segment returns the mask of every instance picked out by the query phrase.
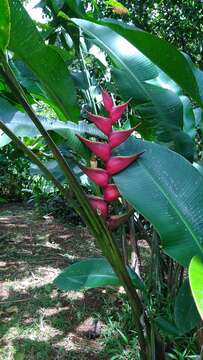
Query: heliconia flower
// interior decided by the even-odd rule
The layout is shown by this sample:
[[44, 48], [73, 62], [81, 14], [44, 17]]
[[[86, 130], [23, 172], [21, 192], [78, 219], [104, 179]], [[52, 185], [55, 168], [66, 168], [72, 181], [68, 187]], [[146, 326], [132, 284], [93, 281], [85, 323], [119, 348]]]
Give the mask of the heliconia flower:
[[112, 130], [112, 123], [110, 118], [105, 117], [97, 115], [90, 113], [88, 113], [88, 117], [90, 121], [94, 122], [98, 129], [99, 128], [105, 135], [109, 136]]
[[109, 175], [113, 175], [118, 173], [126, 168], [132, 163], [138, 159], [143, 153], [143, 152], [137, 154], [129, 156], [119, 156], [111, 157], [108, 161], [106, 165], [106, 169]]
[[110, 157], [110, 155], [111, 151], [110, 146], [108, 143], [96, 142], [91, 141], [84, 138], [79, 135], [77, 135], [81, 142], [83, 142], [90, 150], [104, 161], [107, 161]]
[[111, 202], [117, 200], [120, 195], [117, 187], [115, 184], [108, 184], [106, 188], [104, 190], [104, 200], [108, 202]]
[[99, 215], [104, 216], [102, 217], [106, 218], [108, 214], [108, 206], [106, 202], [105, 202], [103, 198], [95, 196], [88, 196], [88, 198], [92, 207], [97, 211]]
[[118, 121], [121, 117], [123, 113], [126, 109], [128, 107], [128, 103], [130, 102], [125, 102], [127, 103], [124, 103], [120, 105], [113, 107], [110, 113], [110, 115], [112, 123], [113, 124]]
[[93, 181], [98, 185], [102, 187], [106, 187], [108, 183], [109, 179], [109, 176], [107, 171], [103, 169], [99, 168], [94, 169], [94, 168], [85, 167], [81, 165], [80, 166], [80, 167], [85, 174]]
[[108, 140], [111, 147], [112, 148], [114, 148], [118, 146], [126, 140], [134, 131], [138, 125], [132, 128], [127, 130], [113, 131], [112, 132], [109, 136], [109, 138]]
[[113, 105], [113, 102], [111, 97], [107, 91], [103, 90], [102, 91], [102, 97], [105, 110], [110, 113], [112, 109]]

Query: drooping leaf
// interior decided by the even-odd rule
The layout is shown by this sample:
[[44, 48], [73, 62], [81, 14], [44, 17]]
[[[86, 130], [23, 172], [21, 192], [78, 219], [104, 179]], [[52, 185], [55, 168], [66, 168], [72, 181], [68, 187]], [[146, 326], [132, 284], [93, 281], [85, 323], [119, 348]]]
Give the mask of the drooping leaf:
[[138, 161], [122, 172], [113, 178], [118, 186], [121, 193], [134, 207], [139, 212], [154, 225], [161, 238], [163, 248], [166, 253], [184, 266], [188, 266], [190, 261], [193, 256], [198, 254], [203, 257], [203, 194], [202, 190], [203, 186], [203, 179], [201, 175], [190, 163], [181, 156], [160, 145], [136, 139], [132, 137], [117, 149], [120, 155], [127, 155], [137, 153], [144, 151], [144, 153]]
[[9, 41], [10, 29], [10, 11], [9, 7], [8, 0], [1, 0], [0, 3], [0, 50], [4, 52], [6, 49]]
[[174, 144], [170, 146], [170, 149], [175, 151], [183, 156], [192, 163], [194, 159], [195, 148], [195, 144], [194, 142], [188, 134], [182, 131], [178, 131], [174, 136], [173, 143]]
[[203, 109], [199, 107], [197, 108], [195, 108], [194, 111], [195, 120], [196, 126], [200, 129], [202, 137], [203, 135]]
[[[102, 258], [90, 258], [76, 263], [64, 269], [54, 281], [55, 284], [59, 289], [68, 291], [72, 290], [76, 291], [99, 287], [112, 286], [118, 286], [122, 285], [116, 274], [114, 272], [111, 266], [106, 259]], [[128, 270], [135, 287], [144, 290], [144, 285], [140, 278], [130, 269]]]
[[69, 16], [77, 15], [75, 16], [77, 16], [81, 18], [86, 17], [85, 10], [83, 4], [84, 3], [80, 0], [65, 0], [65, 2], [70, 9], [71, 9], [72, 13], [72, 15], [70, 13]]
[[[102, 138], [102, 133], [95, 127], [91, 125], [84, 121], [77, 124], [70, 122], [63, 122], [56, 119], [51, 119], [43, 117], [39, 117], [42, 123], [46, 130], [53, 131], [57, 133], [64, 138], [64, 140], [66, 143], [72, 150], [84, 155], [86, 150], [84, 147], [75, 135], [76, 133], [87, 134], [94, 136], [101, 136]], [[17, 136], [22, 137], [35, 137], [40, 135], [38, 130], [33, 123], [27, 114], [17, 110], [16, 108], [3, 98], [0, 98], [0, 118]], [[7, 145], [11, 141], [8, 136], [0, 132], [0, 147]]]
[[195, 116], [193, 109], [192, 104], [188, 97], [181, 95], [180, 98], [183, 104], [183, 118], [184, 124], [183, 128], [185, 133], [189, 135], [192, 139], [194, 139], [196, 135], [196, 131]]
[[[67, 182], [67, 178], [66, 178], [57, 161], [53, 160], [48, 160], [50, 161], [45, 161], [43, 162], [46, 167], [47, 167], [49, 171], [51, 171], [54, 176], [62, 183]], [[77, 165], [72, 158], [68, 158], [68, 163], [75, 175], [79, 177], [80, 176], [82, 175], [82, 171], [81, 170]], [[37, 165], [32, 163], [30, 167], [30, 173], [32, 176], [35, 175], [39, 175], [44, 176], [44, 175], [40, 170]]]
[[184, 91], [186, 93], [194, 99], [201, 106], [203, 106], [203, 94], [199, 82], [196, 77], [200, 75], [196, 73], [195, 74], [184, 55], [179, 51], [172, 45], [165, 40], [161, 39], [154, 35], [141, 30], [132, 26], [130, 26], [113, 21], [100, 21], [99, 23], [107, 26], [115, 31], [121, 35], [139, 50], [159, 67], [175, 81], [179, 84]]
[[189, 268], [189, 280], [192, 293], [195, 302], [200, 315], [203, 321], [203, 261], [198, 256], [194, 256], [191, 261]]
[[117, 65], [119, 65], [128, 72], [131, 72], [135, 82], [140, 84], [145, 81], [158, 76], [158, 72], [157, 69], [152, 62], [133, 46], [125, 39], [121, 36], [107, 27], [95, 23], [87, 20], [77, 19], [72, 19], [88, 36], [93, 41], [100, 47], [104, 50], [111, 56]]
[[[130, 104], [135, 104], [134, 110], [138, 113], [142, 120], [140, 130], [144, 138], [164, 142], [175, 149], [174, 140], [177, 134], [183, 130], [183, 104], [178, 95], [179, 89], [174, 82], [161, 72], [160, 73], [162, 80], [158, 78], [159, 72], [157, 67], [127, 40], [112, 30], [105, 26], [99, 25], [90, 21], [78, 19], [73, 19], [74, 22], [81, 27], [91, 41], [108, 53], [114, 64], [113, 71], [113, 75], [120, 93], [124, 100], [131, 98], [134, 101]], [[192, 140], [188, 137], [186, 145], [190, 143], [191, 151], [188, 158], [193, 159], [193, 147]], [[188, 153], [189, 145], [184, 150], [185, 141], [183, 142], [179, 148], [184, 156]], [[168, 87], [167, 89], [166, 82], [169, 83], [173, 91]], [[162, 82], [165, 86], [161, 87]], [[186, 139], [187, 135], [183, 138]]]
[[199, 315], [194, 301], [192, 295], [188, 279], [186, 280], [185, 280], [178, 293], [175, 302], [175, 320], [177, 327], [179, 330], [180, 334], [184, 334], [192, 330], [197, 324], [200, 320], [200, 316]]
[[11, 15], [11, 30], [9, 48], [14, 51], [15, 55], [25, 62], [40, 81], [44, 89], [52, 101], [56, 104], [66, 117], [71, 118], [71, 120], [78, 120], [79, 116], [79, 112], [76, 103], [76, 93], [72, 78], [65, 63], [57, 51], [45, 44], [41, 36], [34, 23], [19, 0], [9, 0]]
[[143, 89], [140, 89], [139, 84], [135, 84], [133, 77], [124, 71], [114, 69], [113, 73], [115, 79], [117, 82], [121, 93], [126, 99], [134, 98], [135, 109], [140, 115], [142, 119], [141, 125], [139, 128], [140, 132], [143, 129], [146, 139], [153, 138], [164, 142], [168, 142], [172, 140], [176, 132], [181, 130], [183, 126], [183, 106], [178, 96], [170, 90], [165, 89], [149, 83], [143, 83]]
[[160, 316], [161, 317], [157, 317], [155, 320], [156, 325], [165, 333], [168, 335], [177, 336], [181, 335], [180, 334], [178, 329], [176, 325], [176, 324], [171, 321]]
[[196, 80], [196, 81], [200, 95], [201, 99], [203, 99], [203, 71], [202, 71], [193, 63], [191, 59], [188, 55], [184, 54], [185, 57], [192, 72]]

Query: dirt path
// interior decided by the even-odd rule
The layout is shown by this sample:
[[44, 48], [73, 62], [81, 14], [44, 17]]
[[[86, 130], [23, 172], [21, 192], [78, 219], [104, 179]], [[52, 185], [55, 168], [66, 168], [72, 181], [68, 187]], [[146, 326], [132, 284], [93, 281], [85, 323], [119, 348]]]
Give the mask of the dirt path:
[[106, 357], [101, 357], [102, 343], [100, 338], [93, 340], [88, 337], [92, 322], [92, 317], [98, 316], [101, 311], [105, 301], [101, 290], [88, 291], [84, 293], [80, 292], [72, 293], [63, 293], [59, 291], [52, 285], [52, 281], [62, 269], [78, 259], [90, 256], [98, 256], [99, 252], [96, 248], [93, 240], [84, 227], [69, 225], [65, 226], [57, 222], [50, 216], [39, 220], [31, 209], [20, 204], [1, 206], [0, 215], [0, 269], [1, 273], [0, 292], [1, 297], [0, 304], [0, 314], [1, 320], [0, 331], [1, 341], [0, 360], [28, 360], [101, 359]]

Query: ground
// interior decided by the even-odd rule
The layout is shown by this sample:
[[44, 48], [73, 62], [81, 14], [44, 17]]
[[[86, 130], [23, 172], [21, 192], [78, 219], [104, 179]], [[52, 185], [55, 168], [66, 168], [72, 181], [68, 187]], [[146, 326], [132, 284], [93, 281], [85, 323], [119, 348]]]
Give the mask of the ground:
[[[119, 308], [120, 304], [115, 295], [115, 290], [95, 289], [84, 292], [61, 292], [53, 286], [52, 281], [62, 269], [78, 259], [90, 256], [99, 256], [100, 252], [96, 247], [93, 239], [82, 225], [61, 224], [50, 215], [38, 218], [33, 210], [23, 204], [1, 206], [0, 215], [0, 269], [1, 273], [0, 290], [1, 299], [0, 304], [0, 335], [1, 341], [0, 360], [29, 360], [104, 359], [111, 359], [104, 350], [105, 319], [107, 294], [109, 300]], [[98, 337], [94, 339], [94, 324], [98, 324]]]

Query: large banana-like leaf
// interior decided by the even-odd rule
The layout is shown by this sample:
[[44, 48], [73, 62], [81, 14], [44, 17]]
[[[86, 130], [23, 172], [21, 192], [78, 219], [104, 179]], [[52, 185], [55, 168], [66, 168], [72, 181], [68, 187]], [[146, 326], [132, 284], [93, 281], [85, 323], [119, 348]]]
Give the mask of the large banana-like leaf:
[[[203, 99], [203, 71], [202, 71], [196, 66], [194, 64], [191, 59], [189, 55], [184, 54], [185, 57], [192, 72], [196, 80], [197, 86], [198, 84], [198, 88], [200, 95], [201, 99]], [[202, 107], [203, 109], [203, 106]]]
[[0, 49], [1, 51], [5, 51], [9, 41], [10, 29], [10, 11], [9, 9], [8, 0], [1, 0], [0, 3]]
[[180, 334], [182, 335], [186, 333], [191, 331], [198, 323], [201, 320], [197, 310], [197, 308], [193, 299], [188, 279], [186, 279], [180, 288], [176, 297], [175, 302], [175, 307], [174, 312], [175, 318], [175, 322]]
[[[110, 265], [106, 259], [102, 258], [89, 258], [73, 264], [63, 270], [61, 274], [56, 278], [55, 277], [54, 283], [59, 289], [68, 291], [73, 290], [73, 291], [84, 290], [92, 288], [102, 287], [109, 286], [118, 286], [122, 285], [120, 281]], [[135, 287], [144, 291], [145, 287], [143, 283], [136, 273], [129, 268], [128, 272], [133, 282]]]
[[[150, 81], [157, 78], [159, 74], [158, 69], [152, 62], [124, 38], [106, 26], [99, 25], [90, 21], [78, 19], [73, 19], [74, 22], [79, 25], [90, 39], [109, 54], [112, 59], [115, 66], [113, 73], [122, 96], [126, 98], [132, 98], [137, 105], [135, 108], [143, 120], [143, 130], [145, 138], [168, 143], [173, 142], [176, 136], [183, 128], [183, 105], [179, 97], [175, 91], [150, 83]], [[191, 144], [192, 149], [192, 141], [188, 138]], [[183, 149], [182, 153], [185, 155]]]
[[[88, 134], [94, 136], [98, 136], [102, 137], [102, 133], [98, 129], [92, 125], [89, 125], [87, 122], [83, 121], [78, 124], [73, 123], [69, 121], [67, 122], [63, 122], [56, 119], [51, 119], [44, 117], [40, 117], [40, 121], [47, 130], [53, 131], [57, 133], [64, 138], [64, 142], [65, 141], [69, 148], [83, 156], [86, 154], [87, 156], [87, 150], [75, 135], [77, 133]], [[0, 97], [0, 120], [4, 122], [17, 136], [22, 137], [35, 137], [40, 135], [38, 130], [33, 123], [27, 114], [19, 111], [7, 101]], [[7, 145], [11, 141], [8, 136], [0, 131], [0, 147]]]
[[202, 319], [203, 321], [203, 261], [197, 256], [196, 256], [192, 258], [189, 268], [189, 279], [192, 292], [197, 308]]
[[158, 86], [171, 91], [177, 95], [178, 95], [180, 100], [181, 100], [183, 107], [183, 128], [184, 132], [190, 136], [193, 140], [195, 138], [196, 132], [195, 116], [193, 108], [192, 103], [188, 97], [184, 95], [183, 91], [182, 90], [178, 84], [169, 77], [169, 76], [159, 69], [159, 76], [155, 79], [148, 81], [150, 84]]
[[185, 56], [172, 45], [163, 39], [158, 38], [158, 37], [134, 27], [135, 26], [130, 26], [110, 20], [108, 21], [98, 22], [107, 26], [115, 31], [121, 35], [144, 54], [167, 74], [175, 81], [181, 86], [185, 93], [192, 97], [200, 106], [203, 106], [203, 102], [202, 79], [200, 82], [200, 74], [196, 68], [196, 70], [192, 69]]
[[144, 153], [138, 161], [124, 171], [114, 177], [115, 182], [118, 186], [121, 193], [134, 207], [138, 211], [146, 217], [154, 226], [160, 235], [164, 251], [170, 256], [184, 266], [188, 266], [191, 259], [195, 254], [203, 257], [203, 177], [190, 163], [181, 156], [160, 145], [136, 139], [132, 137], [118, 149], [120, 154], [127, 155], [144, 151]]
[[76, 103], [76, 93], [72, 78], [65, 63], [58, 53], [53, 48], [46, 46], [41, 36], [34, 23], [19, 0], [9, 0], [11, 15], [11, 28], [9, 48], [14, 51], [15, 55], [25, 62], [35, 74], [42, 84], [46, 92], [50, 98], [58, 107], [64, 115], [72, 120], [78, 120], [79, 116], [79, 112]]
[[152, 139], [164, 142], [172, 141], [175, 133], [183, 127], [183, 106], [178, 96], [174, 92], [149, 83], [143, 83], [142, 88], [137, 84], [134, 83], [134, 79], [129, 73], [122, 70], [114, 69], [113, 73], [121, 94], [126, 99], [133, 98], [135, 103], [135, 110], [142, 117], [142, 122], [140, 129], [146, 139]]
[[[50, 160], [42, 162], [55, 177], [56, 179], [62, 183], [67, 183], [67, 179], [64, 174], [59, 165], [57, 161], [53, 160]], [[81, 175], [83, 174], [81, 170], [75, 162], [73, 158], [69, 157], [67, 160], [69, 165], [71, 169], [78, 178], [80, 180]], [[36, 164], [32, 163], [31, 162], [30, 169], [30, 173], [32, 176], [35, 175], [39, 175], [44, 176], [44, 175]]]
[[141, 86], [144, 81], [154, 78], [159, 75], [156, 66], [145, 56], [125, 39], [121, 36], [112, 30], [105, 26], [98, 25], [90, 21], [78, 19], [72, 19], [77, 25], [81, 27], [86, 34], [100, 47], [106, 51], [113, 59], [115, 63], [123, 69], [125, 69], [127, 73], [131, 73], [131, 76], [134, 78], [135, 84], [139, 84]]

